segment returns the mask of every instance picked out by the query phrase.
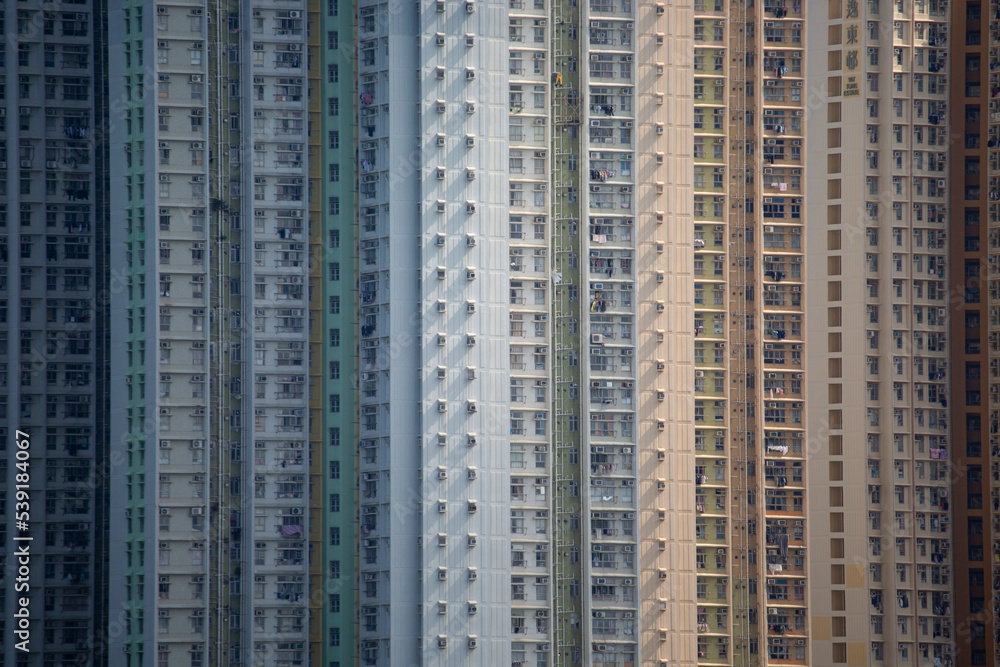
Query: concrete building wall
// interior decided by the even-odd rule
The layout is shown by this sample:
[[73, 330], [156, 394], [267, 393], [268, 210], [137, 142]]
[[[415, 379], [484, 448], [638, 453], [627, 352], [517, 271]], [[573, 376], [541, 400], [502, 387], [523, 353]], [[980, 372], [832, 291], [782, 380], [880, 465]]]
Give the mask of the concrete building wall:
[[1000, 7], [994, 2], [961, 2], [948, 8], [953, 36], [967, 35], [965, 41], [953, 38], [945, 65], [950, 83], [948, 94], [950, 111], [945, 118], [952, 158], [947, 166], [950, 238], [948, 261], [950, 362], [954, 371], [950, 391], [954, 444], [948, 450], [951, 466], [951, 498], [954, 527], [954, 611], [956, 618], [955, 662], [958, 666], [999, 664], [997, 615], [1000, 611], [1000, 569], [997, 554], [1000, 549], [1000, 440], [997, 433], [998, 369], [998, 312], [997, 258], [1000, 185], [997, 150], [1000, 145], [1000, 76], [997, 69], [1000, 58]]
[[803, 326], [807, 302], [805, 229], [811, 222], [805, 214], [807, 101], [805, 78], [808, 21], [811, 8], [807, 3], [764, 3], [756, 6], [704, 2], [694, 6], [694, 143], [695, 433], [697, 621], [699, 663], [747, 665], [765, 661], [807, 665], [809, 658], [809, 569], [805, 556], [810, 547], [807, 513], [811, 497], [806, 470], [807, 398], [805, 352], [812, 345]]
[[[506, 438], [506, 295], [503, 282], [507, 254], [503, 215], [506, 175], [501, 158], [506, 141], [505, 111], [504, 6], [496, 3], [424, 4], [398, 11], [382, 4], [362, 4], [359, 43], [358, 92], [362, 122], [372, 129], [359, 135], [360, 247], [374, 249], [373, 263], [360, 266], [361, 375], [371, 379], [371, 389], [361, 394], [361, 541], [372, 557], [361, 562], [361, 660], [388, 661], [411, 655], [415, 644], [422, 663], [463, 664], [482, 651], [501, 657], [509, 652], [509, 641], [502, 629], [509, 604], [506, 558], [510, 547], [502, 517], [507, 481], [499, 438]], [[390, 608], [415, 608], [418, 614], [388, 613]]]
[[[100, 624], [107, 622], [105, 587], [106, 523], [102, 485], [106, 469], [106, 376], [102, 369], [107, 349], [101, 295], [107, 290], [105, 235], [106, 184], [102, 149], [108, 102], [97, 93], [104, 81], [101, 52], [106, 47], [100, 6], [78, 4], [55, 14], [40, 7], [5, 3], [1, 20], [9, 38], [3, 65], [3, 114], [0, 123], [0, 243], [0, 453], [0, 500], [10, 516], [28, 514], [30, 529], [23, 533], [11, 518], [1, 530], [6, 589], [0, 603], [6, 613], [3, 659], [8, 665], [27, 657], [26, 665], [61, 663], [82, 656], [87, 665], [99, 660], [106, 648], [98, 638]], [[30, 654], [24, 655], [15, 647], [19, 599], [28, 593], [15, 583], [20, 547], [31, 547]]]
[[129, 609], [129, 632], [114, 641], [114, 664], [141, 664], [155, 654], [161, 664], [301, 661], [307, 629], [307, 447], [309, 350], [306, 311], [309, 294], [306, 251], [307, 102], [305, 13], [274, 4], [158, 4], [154, 6], [115, 5], [110, 20], [121, 49], [111, 63], [112, 93], [123, 100], [128, 120], [113, 133], [112, 177], [114, 184], [112, 249], [128, 262], [124, 289], [111, 299], [121, 353], [112, 363], [112, 450], [128, 462], [128, 473], [112, 481], [112, 510], [125, 520], [112, 533], [125, 547], [120, 576], [111, 582], [112, 603]]
[[[346, 663], [357, 653], [357, 561], [360, 550], [370, 548], [359, 542], [357, 521], [358, 477], [358, 390], [369, 391], [375, 379], [359, 372], [356, 338], [360, 309], [356, 285], [359, 266], [373, 260], [378, 248], [359, 249], [356, 187], [359, 167], [354, 159], [358, 139], [357, 126], [368, 126], [367, 117], [358, 117], [359, 105], [355, 86], [356, 50], [353, 40], [355, 16], [352, 6], [317, 2], [311, 5], [322, 29], [313, 31], [310, 52], [316, 72], [311, 112], [313, 127], [322, 129], [312, 133], [310, 146], [317, 159], [310, 163], [315, 183], [310, 215], [316, 237], [312, 278], [323, 285], [313, 311], [317, 321], [311, 344], [323, 352], [313, 357], [320, 386], [314, 395], [313, 415], [320, 415], [313, 431], [313, 458], [322, 477], [322, 491], [311, 504], [320, 508], [323, 518], [318, 537], [324, 553], [314, 589], [320, 587], [321, 623], [312, 627], [310, 639], [323, 648], [322, 659], [314, 655], [310, 659]], [[329, 107], [334, 99], [345, 106], [332, 116]], [[331, 33], [337, 35], [337, 48], [330, 48]]]
[[826, 261], [812, 264], [808, 275], [816, 296], [810, 307], [809, 328], [821, 343], [809, 355], [815, 371], [809, 386], [825, 399], [811, 408], [810, 471], [815, 490], [812, 508], [815, 629], [818, 639], [811, 653], [816, 664], [950, 664], [952, 648], [950, 499], [947, 332], [951, 301], [945, 266], [948, 249], [946, 166], [949, 155], [944, 121], [949, 115], [945, 70], [948, 20], [943, 6], [934, 4], [834, 3], [811, 24], [810, 76], [827, 102], [811, 113], [808, 160], [826, 176], [810, 181], [810, 243], [824, 250]]

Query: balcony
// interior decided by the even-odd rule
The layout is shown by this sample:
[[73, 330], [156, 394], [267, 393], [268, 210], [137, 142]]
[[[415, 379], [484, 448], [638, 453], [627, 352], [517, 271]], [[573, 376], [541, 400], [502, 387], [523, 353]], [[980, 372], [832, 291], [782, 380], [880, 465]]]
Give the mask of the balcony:
[[632, 535], [632, 529], [626, 530], [620, 527], [618, 523], [608, 520], [596, 520], [592, 522], [591, 534], [593, 538], [600, 540], [604, 539], [613, 540], [630, 539], [628, 536]]
[[614, 457], [605, 457], [608, 461], [598, 463], [594, 463], [592, 456], [591, 471], [592, 475], [606, 475], [627, 474], [634, 469], [630, 456], [628, 460], [617, 462]]
[[624, 279], [629, 280], [633, 277], [632, 264], [632, 259], [620, 259], [618, 268], [614, 267], [615, 259], [611, 258], [596, 258], [592, 257], [590, 260], [590, 266], [589, 277], [593, 279]]
[[594, 14], [621, 14], [626, 17], [630, 17], [632, 13], [632, 4], [630, 0], [622, 0], [618, 3], [607, 0], [591, 0], [590, 5], [590, 11]]
[[278, 625], [275, 631], [276, 633], [285, 635], [290, 634], [302, 634], [304, 631], [304, 625], [298, 624], [300, 625]]

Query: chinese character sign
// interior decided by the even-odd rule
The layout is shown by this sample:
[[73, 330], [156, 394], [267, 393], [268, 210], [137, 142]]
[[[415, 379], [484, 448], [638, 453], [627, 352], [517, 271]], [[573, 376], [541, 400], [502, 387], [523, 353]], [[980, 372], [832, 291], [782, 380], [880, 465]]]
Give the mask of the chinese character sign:
[[860, 70], [860, 52], [861, 48], [860, 29], [860, 12], [858, 0], [845, 0], [843, 17], [846, 22], [843, 27], [843, 70], [845, 74], [842, 92], [842, 97], [856, 97], [860, 96], [859, 74], [851, 74]]

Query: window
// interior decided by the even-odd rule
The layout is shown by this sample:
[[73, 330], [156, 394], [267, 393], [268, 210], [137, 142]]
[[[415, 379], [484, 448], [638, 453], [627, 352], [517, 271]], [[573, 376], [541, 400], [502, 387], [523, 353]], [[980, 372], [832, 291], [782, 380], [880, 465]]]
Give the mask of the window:
[[331, 263], [329, 268], [330, 276], [330, 281], [340, 281], [340, 267], [339, 263]]
[[[330, 497], [330, 512], [340, 512], [340, 494], [332, 494]], [[338, 576], [333, 578], [339, 578], [339, 562], [337, 563], [338, 571]]]
[[330, 329], [330, 347], [340, 347], [340, 329]]
[[546, 421], [547, 416], [546, 413], [537, 413], [534, 421], [535, 435], [545, 435], [546, 433], [547, 422]]

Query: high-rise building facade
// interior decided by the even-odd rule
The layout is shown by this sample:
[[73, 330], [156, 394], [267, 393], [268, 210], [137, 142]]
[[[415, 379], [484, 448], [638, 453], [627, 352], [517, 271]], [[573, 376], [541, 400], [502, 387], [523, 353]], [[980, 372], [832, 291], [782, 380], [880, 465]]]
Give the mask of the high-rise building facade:
[[[811, 390], [823, 398], [811, 411], [810, 463], [814, 631], [814, 664], [951, 665], [954, 646], [963, 642], [953, 625], [963, 611], [953, 606], [953, 592], [964, 587], [966, 573], [955, 569], [953, 542], [966, 527], [950, 525], [961, 477], [949, 461], [954, 452], [949, 438], [966, 439], [953, 395], [966, 372], [954, 362], [966, 336], [953, 328], [963, 321], [979, 321], [960, 304], [973, 293], [964, 289], [953, 262], [949, 278], [949, 236], [952, 257], [962, 249], [961, 208], [953, 203], [967, 176], [948, 182], [949, 163], [961, 162], [956, 126], [965, 111], [948, 98], [962, 78], [949, 62], [951, 45], [965, 41], [962, 30], [949, 29], [948, 2], [857, 2], [844, 0], [815, 13], [810, 28], [810, 88], [818, 103], [810, 105], [809, 162], [811, 168], [808, 243], [826, 258], [810, 265]], [[978, 230], [964, 245], [978, 248]], [[953, 3], [963, 14], [965, 3]]]
[[698, 661], [702, 664], [808, 664], [810, 642], [805, 400], [805, 238], [806, 2], [733, 3], [708, 0], [694, 3], [694, 163], [695, 414]]
[[0, 288], [0, 435], [6, 452], [0, 506], [14, 507], [13, 432], [31, 434], [36, 564], [34, 651], [25, 662], [6, 642], [2, 664], [99, 664], [173, 666], [511, 663], [512, 667], [803, 664], [978, 666], [1000, 662], [1000, 433], [1000, 290], [995, 279], [1000, 230], [1000, 5], [991, 0], [864, 0], [666, 3], [643, 0], [426, 0], [413, 5], [339, 0], [113, 2], [48, 8], [9, 3], [1, 16], [13, 38], [2, 62]]
[[[106, 62], [102, 11], [92, 3], [70, 2], [60, 6], [8, 3], [0, 12], [6, 40], [5, 55], [0, 56], [2, 103], [0, 110], [0, 224], [0, 459], [0, 505], [4, 510], [0, 607], [4, 612], [1, 664], [38, 665], [97, 664], [105, 649], [100, 637], [108, 622], [103, 564], [106, 554], [106, 413], [107, 320], [104, 316], [107, 281], [106, 229], [107, 191], [104, 141], [107, 101], [102, 94]], [[16, 611], [23, 596], [30, 597], [30, 653], [18, 651]], [[15, 580], [23, 560], [14, 553], [26, 545], [31, 553], [31, 581]], [[31, 527], [25, 535], [12, 518], [25, 514]], [[21, 585], [31, 584], [30, 596]]]
[[955, 664], [960, 667], [1000, 665], [1000, 449], [1000, 285], [997, 266], [1000, 249], [1000, 4], [994, 1], [970, 2], [953, 3], [949, 9], [952, 33], [962, 38], [951, 40], [945, 69], [950, 83], [948, 94], [950, 110], [945, 123], [952, 152], [944, 174], [948, 180], [950, 242], [948, 255], [950, 364], [953, 370], [949, 396], [954, 435], [949, 454], [952, 467], [951, 503], [954, 522], [953, 603], [956, 625]]
[[[358, 207], [360, 520], [359, 647], [362, 662], [381, 663], [418, 643], [422, 662], [467, 664], [479, 650], [515, 665], [566, 664], [586, 658], [610, 665], [694, 659], [683, 632], [668, 638], [667, 618], [682, 618], [694, 587], [680, 565], [691, 542], [668, 545], [669, 527], [683, 526], [681, 507], [665, 496], [685, 497], [665, 468], [685, 455], [684, 384], [654, 380], [670, 365], [684, 363], [685, 255], [684, 158], [664, 159], [669, 147], [684, 151], [685, 98], [661, 84], [668, 72], [683, 86], [680, 64], [653, 56], [664, 43], [668, 19], [653, 5], [600, 5], [587, 11], [569, 4], [421, 4], [413, 16], [378, 4], [358, 6]], [[416, 405], [420, 418], [389, 416], [389, 402]], [[390, 616], [388, 609], [413, 601], [423, 618]], [[636, 19], [662, 25], [663, 34], [642, 36], [635, 29]], [[387, 116], [392, 109], [419, 107], [419, 114]], [[667, 395], [682, 397], [676, 412], [667, 412]], [[679, 263], [657, 273], [660, 255]], [[396, 210], [419, 212], [404, 226]], [[635, 352], [647, 348], [661, 357], [645, 361]], [[416, 449], [389, 448], [400, 441], [415, 441]], [[646, 255], [645, 283], [635, 257]], [[399, 576], [420, 562], [419, 577]], [[410, 62], [423, 63], [413, 83]], [[642, 536], [637, 525], [661, 525]], [[646, 51], [653, 57], [647, 67], [637, 63]], [[643, 123], [637, 108], [652, 109]]]
[[115, 664], [266, 664], [343, 663], [388, 664], [416, 652], [421, 663], [466, 664], [478, 654], [514, 664], [694, 664], [693, 487], [690, 332], [690, 71], [673, 45], [689, 40], [690, 11], [653, 4], [516, 4], [426, 2], [403, 10], [379, 3], [341, 4], [118, 3], [111, 8], [111, 98], [122, 100], [112, 130], [111, 250], [122, 263], [122, 289], [112, 295], [111, 453], [123, 461], [112, 489], [111, 604], [122, 613], [111, 656]]
[[323, 481], [310, 489], [324, 517], [317, 536], [323, 547], [313, 555], [321, 571], [322, 590], [313, 593], [322, 609], [321, 620], [311, 627], [323, 651], [312, 655], [324, 665], [349, 664], [357, 649], [356, 603], [359, 591], [356, 562], [359, 546], [356, 499], [372, 491], [358, 487], [358, 393], [373, 391], [359, 382], [357, 336], [362, 312], [357, 290], [358, 239], [356, 193], [358, 165], [355, 160], [356, 132], [359, 123], [355, 74], [357, 46], [353, 38], [356, 13], [351, 2], [310, 3], [311, 100], [310, 105], [310, 175], [313, 194], [309, 202], [310, 232], [314, 240], [311, 269], [315, 280], [311, 303], [313, 364], [312, 412], [313, 465], [319, 465]]
[[359, 361], [359, 626], [360, 656], [365, 665], [414, 660], [422, 664], [458, 665], [485, 659], [507, 662], [510, 652], [507, 618], [510, 603], [505, 522], [507, 467], [502, 455], [508, 431], [506, 408], [506, 239], [503, 226], [506, 175], [502, 161], [506, 140], [504, 4], [492, 0], [485, 2], [423, 2], [401, 6], [372, 2], [359, 3], [357, 89], [359, 132], [357, 138]]
[[588, 2], [509, 2], [509, 212], [509, 494], [512, 665], [538, 667], [584, 663], [608, 666], [694, 664], [693, 486], [684, 470], [692, 465], [690, 286], [691, 261], [690, 194], [690, 8], [645, 2]]
[[111, 252], [120, 264], [123, 287], [112, 294], [111, 453], [121, 461], [111, 485], [111, 604], [122, 617], [119, 633], [111, 635], [111, 664], [143, 665], [302, 664], [317, 647], [312, 592], [323, 588], [318, 559], [322, 508], [309, 500], [321, 462], [309, 426], [320, 423], [318, 409], [311, 409], [309, 376], [322, 347], [310, 344], [307, 313], [323, 287], [309, 268], [308, 179], [308, 35], [305, 3], [114, 2], [108, 17], [111, 39], [110, 94], [121, 114], [112, 122]]

